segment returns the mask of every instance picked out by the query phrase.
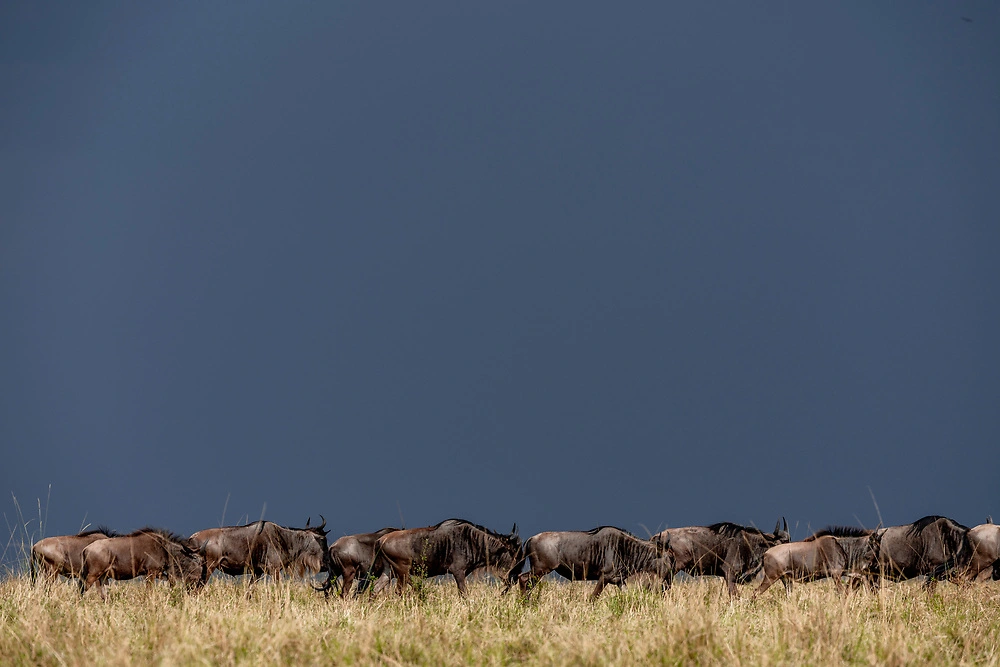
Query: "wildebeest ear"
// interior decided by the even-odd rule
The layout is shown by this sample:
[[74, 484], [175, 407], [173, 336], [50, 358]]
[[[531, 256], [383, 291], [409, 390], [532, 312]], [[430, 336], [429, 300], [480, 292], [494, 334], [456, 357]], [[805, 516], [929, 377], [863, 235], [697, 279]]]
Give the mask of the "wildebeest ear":
[[781, 522], [779, 519], [776, 523], [775, 529], [774, 529], [773, 533], [776, 535], [780, 532], [781, 528]]
[[992, 516], [988, 514], [986, 523], [989, 524], [993, 524]]

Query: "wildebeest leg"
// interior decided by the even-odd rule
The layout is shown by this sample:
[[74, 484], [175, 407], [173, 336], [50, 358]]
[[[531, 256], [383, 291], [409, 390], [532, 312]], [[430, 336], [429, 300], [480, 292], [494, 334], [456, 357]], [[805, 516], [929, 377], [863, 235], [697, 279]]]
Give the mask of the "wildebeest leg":
[[786, 594], [790, 596], [792, 592], [792, 580], [790, 576], [782, 576], [782, 582], [786, 591]]
[[371, 589], [370, 593], [370, 597], [375, 597], [385, 589], [391, 582], [391, 575], [389, 571], [383, 571]]
[[533, 563], [532, 567], [518, 576], [518, 583], [522, 595], [528, 595], [534, 588], [540, 579], [551, 572], [551, 570], [543, 568], [536, 570]]
[[608, 582], [607, 583], [606, 577], [602, 574], [598, 579], [594, 590], [591, 596], [591, 600], [596, 600], [600, 595], [603, 591]]
[[724, 576], [728, 591], [731, 597], [738, 597], [738, 591], [736, 585], [736, 577], [735, 573], [728, 570], [724, 570]]
[[401, 564], [403, 565], [397, 567], [396, 563], [390, 561], [389, 565], [393, 573], [397, 578], [397, 593], [402, 596], [410, 580], [410, 569], [413, 562]]
[[464, 570], [457, 570], [452, 572], [456, 582], [460, 596], [465, 597], [467, 593], [466, 578], [466, 574]]
[[755, 599], [765, 592], [777, 579], [765, 575], [759, 587], [754, 594], [754, 599]]
[[[345, 600], [353, 584], [358, 568], [348, 565], [343, 568], [343, 578], [341, 592], [341, 598]], [[367, 573], [362, 573], [361, 581], [365, 580]], [[361, 594], [361, 584], [359, 581], [359, 588], [358, 593]]]

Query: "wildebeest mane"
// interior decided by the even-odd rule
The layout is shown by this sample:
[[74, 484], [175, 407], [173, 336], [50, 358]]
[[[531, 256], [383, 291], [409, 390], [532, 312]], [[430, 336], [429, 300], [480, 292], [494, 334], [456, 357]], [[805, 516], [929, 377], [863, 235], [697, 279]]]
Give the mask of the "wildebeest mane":
[[95, 529], [94, 529], [78, 533], [76, 537], [84, 537], [98, 534], [102, 534], [108, 537], [117, 537], [121, 535], [119, 533], [110, 529], [105, 526], [99, 526]]
[[176, 543], [186, 547], [190, 546], [188, 538], [185, 537], [166, 529], [147, 526], [131, 532], [123, 537], [135, 537], [147, 534], [151, 534], [156, 535], [168, 541]]
[[763, 535], [763, 532], [754, 527], [744, 526], [730, 522], [720, 522], [708, 526], [709, 530], [726, 537], [732, 537], [737, 536], [743, 531]]
[[862, 537], [869, 536], [872, 532], [872, 530], [853, 526], [827, 526], [815, 533], [806, 540], [810, 541], [823, 536], [829, 535], [835, 537]]
[[464, 519], [454, 518], [447, 519], [433, 526], [434, 529], [440, 528], [446, 524], [451, 525], [465, 525], [470, 526], [486, 533], [494, 537], [502, 540], [508, 538], [508, 536], [491, 530], [483, 526]]
[[620, 532], [631, 537], [636, 537], [628, 531], [615, 526], [606, 525], [602, 525], [585, 532], [590, 535], [595, 535], [602, 530], [607, 529], [612, 529]]
[[908, 535], [915, 535], [920, 533], [926, 528], [939, 520], [943, 519], [954, 527], [967, 532], [968, 528], [947, 517], [936, 515], [929, 515], [918, 520], [913, 523], [908, 530]]

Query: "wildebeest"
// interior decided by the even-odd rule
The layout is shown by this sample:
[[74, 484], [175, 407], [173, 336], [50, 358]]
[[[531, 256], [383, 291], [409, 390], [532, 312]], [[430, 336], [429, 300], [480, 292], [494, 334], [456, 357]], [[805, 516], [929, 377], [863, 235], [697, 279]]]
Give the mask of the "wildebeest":
[[53, 579], [60, 575], [71, 578], [79, 576], [83, 566], [83, 551], [86, 546], [98, 540], [119, 535], [115, 532], [103, 526], [96, 529], [79, 533], [75, 535], [53, 536], [40, 540], [31, 547], [30, 574], [33, 583], [36, 579], [36, 571], [46, 577]]
[[838, 538], [826, 531], [821, 531], [801, 542], [785, 543], [768, 548], [762, 559], [763, 581], [755, 593], [755, 597], [763, 593], [777, 580], [782, 580], [787, 593], [791, 592], [793, 581], [811, 581], [828, 577], [833, 578], [838, 588], [843, 589], [842, 575], [867, 572], [877, 562], [880, 538], [880, 533], [876, 531], [867, 536]]
[[171, 582], [179, 581], [190, 587], [201, 587], [208, 578], [204, 558], [199, 554], [195, 545], [189, 540], [165, 530], [147, 527], [126, 535], [98, 540], [84, 548], [80, 582], [81, 596], [97, 582], [102, 599], [106, 596], [105, 584], [108, 579], [124, 580], [144, 575], [149, 581], [163, 575]]
[[521, 555], [521, 544], [515, 524], [510, 534], [503, 535], [461, 519], [448, 519], [434, 526], [394, 531], [376, 539], [374, 560], [368, 570], [382, 573], [372, 592], [377, 595], [388, 584], [390, 575], [397, 578], [398, 591], [402, 593], [409, 581], [411, 575], [426, 577], [453, 574], [460, 594], [464, 596], [466, 592], [466, 577], [475, 570], [482, 568], [506, 572]]
[[255, 580], [267, 575], [278, 578], [282, 571], [290, 571], [297, 576], [320, 573], [328, 570], [327, 534], [325, 518], [320, 526], [300, 528], [287, 528], [269, 521], [259, 521], [240, 526], [206, 529], [195, 533], [190, 537], [205, 557], [209, 575], [217, 569], [229, 575], [237, 576], [250, 574]]
[[356, 577], [359, 582], [357, 594], [363, 593], [368, 584], [369, 567], [374, 559], [375, 543], [382, 536], [400, 529], [387, 527], [375, 532], [344, 536], [339, 538], [329, 546], [329, 578], [323, 587], [317, 589], [328, 593], [337, 578], [343, 575], [343, 581], [341, 587], [341, 598], [346, 597]]
[[[769, 547], [790, 541], [786, 523], [783, 519], [775, 525], [774, 533], [768, 534], [756, 528], [725, 522], [706, 526], [684, 527], [664, 530], [650, 538], [664, 546], [668, 545], [672, 555], [674, 572], [684, 571], [693, 576], [719, 576], [725, 579], [730, 595], [737, 595], [736, 585], [752, 578], [761, 568], [763, 554]], [[667, 587], [671, 582], [671, 577], [667, 577]]]
[[882, 529], [878, 566], [878, 574], [892, 580], [900, 580], [928, 576], [928, 586], [936, 579], [947, 578], [967, 567], [972, 555], [972, 549], [968, 537], [968, 528], [946, 517], [931, 515], [907, 525], [895, 526]]
[[967, 535], [972, 551], [968, 564], [960, 573], [961, 578], [971, 580], [997, 578], [1000, 567], [1000, 525], [994, 524], [991, 518], [986, 523], [978, 525], [970, 529]]
[[[511, 568], [507, 577], [507, 589], [517, 581], [522, 594], [527, 593], [540, 578], [553, 571], [570, 580], [596, 580], [597, 584], [592, 594], [595, 600], [609, 583], [622, 587], [627, 578], [636, 574], [650, 572], [666, 581], [672, 570], [669, 554], [669, 544], [642, 540], [619, 528], [608, 526], [602, 526], [588, 531], [542, 532], [528, 539], [524, 546], [524, 554]], [[529, 570], [522, 573], [521, 569], [527, 560], [530, 564]]]
[[848, 559], [847, 574], [853, 578], [855, 583], [865, 582], [873, 588], [874, 584], [873, 575], [877, 569], [878, 559], [878, 550], [881, 544], [881, 524], [874, 531], [858, 527], [838, 526], [828, 526], [809, 537], [804, 541], [810, 541], [826, 535], [834, 536], [845, 552]]

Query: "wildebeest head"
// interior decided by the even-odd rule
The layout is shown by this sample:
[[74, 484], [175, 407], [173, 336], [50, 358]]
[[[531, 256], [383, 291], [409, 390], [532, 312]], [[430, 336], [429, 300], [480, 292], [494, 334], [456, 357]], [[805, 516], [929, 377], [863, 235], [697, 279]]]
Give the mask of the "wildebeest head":
[[773, 537], [774, 544], [790, 543], [790, 534], [788, 530], [787, 522], [783, 516], [780, 521], [776, 523], [774, 531], [772, 535]]
[[330, 572], [330, 558], [327, 537], [329, 531], [325, 530], [326, 522], [325, 517], [320, 514], [321, 524], [317, 526], [310, 526], [311, 518], [307, 519], [305, 529], [290, 529], [300, 534], [301, 540], [291, 551], [296, 555], [291, 565], [299, 576], [306, 572], [317, 573]]
[[497, 566], [501, 569], [508, 568], [523, 555], [523, 544], [519, 536], [518, 526], [514, 522], [511, 532], [501, 538], [505, 544], [506, 548], [504, 555], [503, 562]]
[[487, 567], [505, 575], [507, 571], [523, 554], [523, 545], [518, 533], [518, 528], [515, 522], [510, 533], [506, 534], [497, 533], [478, 525], [474, 526], [487, 535], [485, 540]]
[[882, 537], [881, 522], [876, 529], [870, 534], [867, 543], [867, 548], [863, 551], [856, 564], [857, 569], [863, 571], [875, 571], [878, 567], [879, 555]]

